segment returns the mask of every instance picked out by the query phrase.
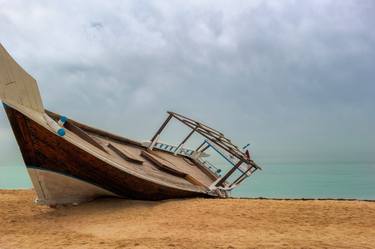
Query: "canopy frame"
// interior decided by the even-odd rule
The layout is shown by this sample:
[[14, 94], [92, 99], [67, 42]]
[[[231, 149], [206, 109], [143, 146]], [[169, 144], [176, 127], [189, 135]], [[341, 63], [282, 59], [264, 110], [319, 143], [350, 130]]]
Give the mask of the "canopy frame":
[[[168, 111], [168, 116], [151, 139], [148, 149], [152, 151], [161, 134], [171, 120], [174, 118], [191, 129], [189, 133], [175, 148], [173, 152], [176, 155], [179, 151], [183, 149], [184, 144], [189, 140], [194, 133], [198, 133], [206, 139], [203, 142], [194, 152], [192, 156], [197, 160], [204, 151], [211, 147], [228, 161], [232, 166], [226, 174], [218, 179], [211, 187], [212, 189], [217, 188], [227, 188], [229, 191], [238, 185], [255, 171], [261, 168], [250, 158], [227, 138], [223, 133], [212, 128], [202, 123], [177, 113]], [[227, 182], [228, 178], [234, 174], [238, 170], [241, 174], [237, 179], [230, 183]], [[218, 150], [218, 147], [236, 159], [235, 163], [230, 161], [225, 155]], [[244, 165], [246, 169], [242, 169]]]

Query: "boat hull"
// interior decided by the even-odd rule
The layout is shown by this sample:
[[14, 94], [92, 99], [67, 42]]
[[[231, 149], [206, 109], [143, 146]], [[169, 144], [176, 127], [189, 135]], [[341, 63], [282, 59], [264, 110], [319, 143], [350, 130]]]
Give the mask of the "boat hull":
[[[110, 195], [125, 198], [148, 200], [157, 200], [173, 198], [202, 197], [210, 197], [209, 193], [204, 193], [200, 191], [191, 191], [161, 184], [140, 177], [112, 165], [104, 161], [53, 133], [43, 127], [20, 112], [14, 109], [9, 106], [5, 105], [5, 109], [22, 154], [26, 166], [29, 170], [30, 176], [38, 195], [39, 202], [52, 205], [57, 204], [85, 201], [100, 196]], [[79, 184], [72, 184], [74, 178]], [[55, 180], [50, 179], [52, 173]], [[70, 190], [65, 192], [64, 187]], [[47, 177], [49, 181], [45, 180]]]

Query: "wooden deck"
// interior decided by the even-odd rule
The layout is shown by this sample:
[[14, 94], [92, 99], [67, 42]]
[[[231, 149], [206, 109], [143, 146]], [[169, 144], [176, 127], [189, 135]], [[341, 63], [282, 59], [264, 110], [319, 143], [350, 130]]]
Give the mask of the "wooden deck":
[[[95, 129], [71, 120], [66, 127], [70, 130], [72, 126], [77, 127], [81, 130], [97, 143], [96, 147], [101, 146], [110, 156], [114, 160], [120, 163], [124, 166], [140, 172], [148, 176], [158, 178], [167, 181], [171, 180], [173, 183], [180, 182], [185, 184], [189, 183], [198, 186], [208, 188], [217, 178], [208, 170], [202, 170], [202, 165], [199, 165], [197, 161], [192, 160], [187, 157], [160, 150], [149, 151], [146, 147], [139, 143], [126, 138], [122, 138], [106, 132]], [[47, 113], [57, 121], [60, 115], [51, 112]], [[186, 175], [188, 179], [194, 178], [195, 180], [193, 184], [191, 180], [186, 180]]]

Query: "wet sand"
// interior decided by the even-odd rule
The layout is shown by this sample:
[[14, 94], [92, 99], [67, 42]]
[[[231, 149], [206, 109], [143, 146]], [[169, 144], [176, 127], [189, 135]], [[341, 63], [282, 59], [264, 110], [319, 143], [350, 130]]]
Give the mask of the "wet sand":
[[31, 190], [0, 190], [0, 249], [67, 248], [213, 248], [375, 248], [375, 202], [355, 201], [299, 201], [285, 200], [205, 199], [171, 200], [159, 202], [150, 202], [114, 199], [103, 199], [77, 206], [61, 207], [54, 209], [44, 206], [39, 206], [33, 203], [35, 196]]

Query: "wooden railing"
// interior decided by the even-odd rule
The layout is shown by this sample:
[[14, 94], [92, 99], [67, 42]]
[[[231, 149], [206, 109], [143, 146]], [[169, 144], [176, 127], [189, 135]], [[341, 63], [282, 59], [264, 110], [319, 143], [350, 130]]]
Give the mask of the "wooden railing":
[[156, 144], [155, 142], [154, 148], [158, 148], [157, 149], [173, 153], [175, 153], [177, 149], [178, 149], [177, 154], [187, 156], [189, 157], [193, 155], [194, 151], [190, 149], [183, 148], [179, 148], [176, 146], [171, 145], [158, 142]]

